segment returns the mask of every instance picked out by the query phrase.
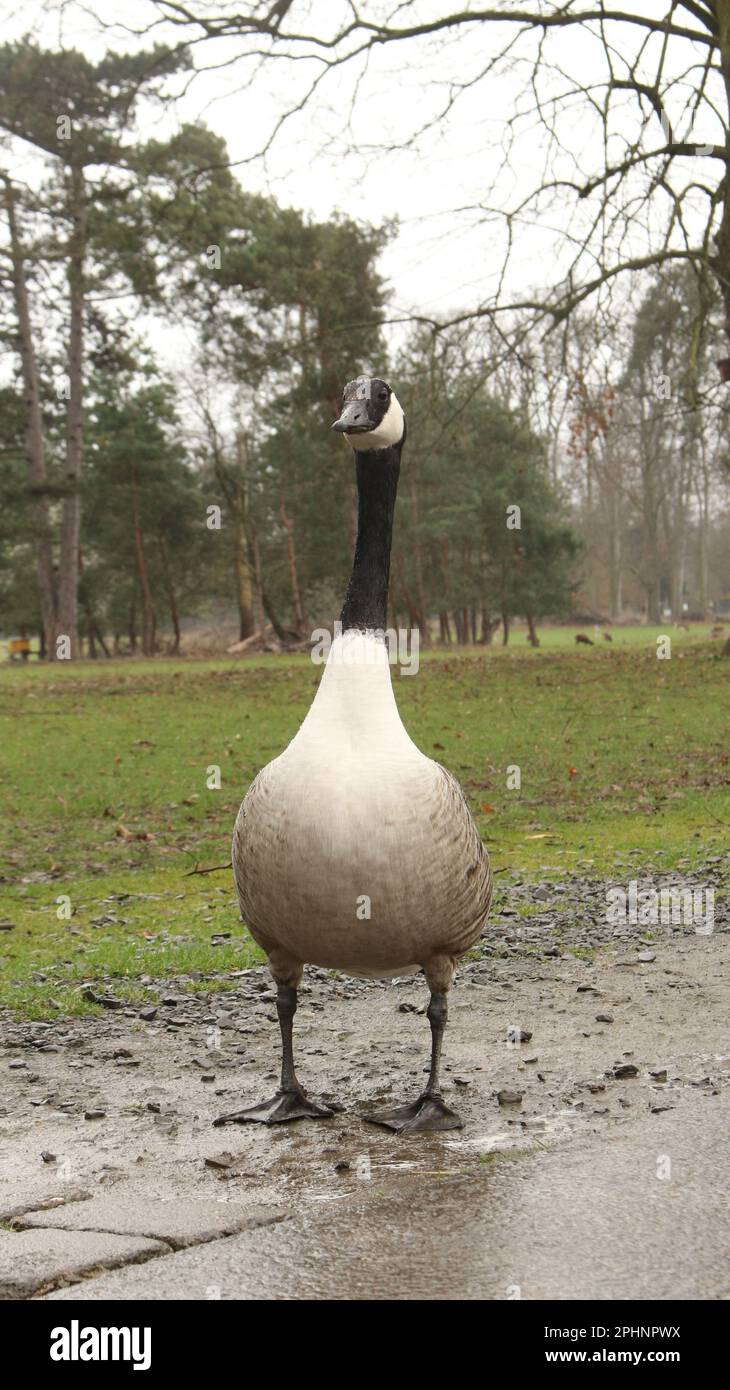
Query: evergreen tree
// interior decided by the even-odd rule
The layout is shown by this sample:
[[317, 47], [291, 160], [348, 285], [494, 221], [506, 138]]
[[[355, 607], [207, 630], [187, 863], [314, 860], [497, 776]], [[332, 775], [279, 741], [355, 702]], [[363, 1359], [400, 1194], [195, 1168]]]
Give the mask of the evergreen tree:
[[139, 633], [143, 654], [152, 655], [156, 649], [158, 626], [163, 609], [168, 615], [174, 632], [174, 651], [180, 644], [180, 617], [198, 595], [206, 548], [206, 499], [183, 449], [173, 387], [148, 368], [145, 372], [96, 378], [89, 422], [89, 447], [83, 482], [85, 514], [83, 539], [84, 566], [82, 599], [88, 631], [92, 634], [129, 632], [133, 650]]

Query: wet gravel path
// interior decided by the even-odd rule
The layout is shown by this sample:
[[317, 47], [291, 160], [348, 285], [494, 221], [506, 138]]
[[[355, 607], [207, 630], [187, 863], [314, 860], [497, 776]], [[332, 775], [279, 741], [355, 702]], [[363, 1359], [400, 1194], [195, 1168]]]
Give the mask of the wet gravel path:
[[[274, 1092], [278, 1079], [278, 1031], [270, 976], [264, 968], [238, 973], [227, 992], [186, 993], [183, 980], [160, 983], [158, 1002], [145, 1008], [113, 1007], [113, 981], [98, 980], [93, 989], [111, 1004], [99, 1018], [30, 1023], [3, 1018], [0, 1060], [0, 1219], [10, 1225], [46, 1202], [94, 1201], [105, 1194], [130, 1203], [210, 1202], [300, 1220], [354, 1203], [393, 1200], [407, 1226], [408, 1203], [433, 1185], [460, 1180], [464, 1196], [496, 1164], [555, 1162], [554, 1153], [595, 1153], [641, 1129], [651, 1149], [651, 1124], [670, 1125], [678, 1153], [686, 1125], [702, 1133], [697, 1107], [724, 1103], [730, 1076], [730, 927], [725, 890], [728, 862], [717, 858], [693, 877], [678, 873], [650, 879], [652, 888], [716, 889], [714, 928], [710, 935], [682, 923], [649, 924], [607, 921], [608, 890], [627, 886], [630, 864], [624, 878], [501, 882], [488, 935], [461, 967], [451, 1000], [444, 1055], [444, 1093], [464, 1118], [464, 1130], [446, 1135], [399, 1137], [363, 1122], [369, 1106], [416, 1096], [428, 1063], [427, 991], [419, 977], [391, 982], [357, 981], [307, 969], [295, 1026], [298, 1071], [307, 1090], [343, 1108], [331, 1119], [266, 1129], [252, 1125], [212, 1129], [214, 1116]], [[49, 1288], [84, 1276], [69, 1272], [50, 1277]], [[165, 1234], [149, 1229], [146, 1239], [165, 1242]]]

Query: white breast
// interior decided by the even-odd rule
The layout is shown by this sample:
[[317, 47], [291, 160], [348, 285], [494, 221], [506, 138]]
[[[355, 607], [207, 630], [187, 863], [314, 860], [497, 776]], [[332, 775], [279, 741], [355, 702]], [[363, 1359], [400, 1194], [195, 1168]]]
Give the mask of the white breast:
[[481, 933], [491, 894], [491, 876], [486, 855], [458, 784], [447, 772], [417, 749], [403, 725], [393, 696], [386, 645], [372, 635], [350, 630], [335, 640], [313, 705], [290, 746], [258, 775], [243, 802], [234, 833], [233, 861], [244, 920], [266, 950], [274, 943], [302, 961], [365, 974], [394, 974], [421, 964], [437, 950], [459, 956]]

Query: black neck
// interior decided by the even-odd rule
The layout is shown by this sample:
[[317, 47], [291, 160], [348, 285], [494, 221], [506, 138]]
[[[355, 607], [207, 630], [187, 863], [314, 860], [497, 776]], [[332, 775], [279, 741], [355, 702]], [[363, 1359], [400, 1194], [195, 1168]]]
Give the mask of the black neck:
[[387, 604], [393, 519], [397, 490], [402, 442], [388, 449], [355, 453], [358, 494], [358, 531], [353, 566], [340, 619], [343, 629], [385, 629], [387, 620]]

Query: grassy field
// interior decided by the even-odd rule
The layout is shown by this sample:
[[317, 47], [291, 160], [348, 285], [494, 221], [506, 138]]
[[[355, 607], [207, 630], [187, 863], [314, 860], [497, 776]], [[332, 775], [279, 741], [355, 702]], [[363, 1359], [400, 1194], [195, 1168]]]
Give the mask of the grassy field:
[[[9, 665], [0, 668], [0, 761], [4, 829], [0, 862], [0, 1001], [31, 1016], [91, 1012], [98, 1007], [84, 998], [84, 986], [107, 974], [115, 996], [145, 1000], [145, 976], [185, 976], [188, 989], [227, 987], [223, 974], [261, 958], [239, 920], [230, 870], [201, 876], [194, 870], [228, 863], [231, 829], [240, 800], [257, 769], [284, 748], [308, 708], [321, 671], [304, 656], [262, 657], [241, 661], [119, 661], [48, 667]], [[730, 823], [729, 661], [696, 633], [672, 632], [672, 659], [657, 660], [655, 639], [664, 629], [613, 629], [614, 643], [576, 649], [570, 630], [548, 632], [539, 651], [528, 647], [521, 633], [511, 647], [425, 654], [417, 677], [394, 677], [398, 705], [415, 742], [460, 777], [499, 876], [612, 872], [630, 877], [636, 867], [691, 867], [726, 848]], [[221, 790], [207, 789], [207, 768], [221, 767]], [[508, 790], [506, 768], [520, 767], [521, 789]]]

